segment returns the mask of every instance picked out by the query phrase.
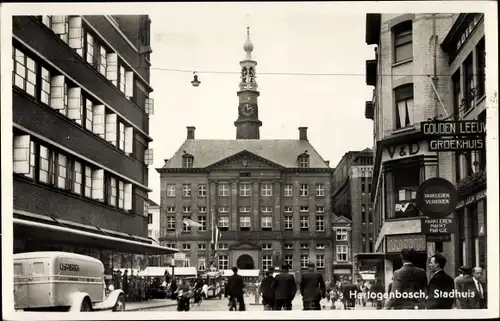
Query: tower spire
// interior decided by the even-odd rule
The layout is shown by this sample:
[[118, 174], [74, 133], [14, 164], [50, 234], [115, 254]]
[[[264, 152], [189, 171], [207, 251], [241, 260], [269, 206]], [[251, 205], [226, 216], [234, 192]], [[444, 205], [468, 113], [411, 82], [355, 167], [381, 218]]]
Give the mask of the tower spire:
[[246, 54], [244, 60], [240, 61], [241, 69], [242, 69], [241, 74], [240, 90], [257, 90], [258, 86], [256, 80], [255, 69], [257, 62], [252, 58], [252, 54], [254, 47], [253, 43], [251, 42], [250, 35], [250, 28], [251, 27], [247, 26], [247, 37], [243, 45], [243, 48]]

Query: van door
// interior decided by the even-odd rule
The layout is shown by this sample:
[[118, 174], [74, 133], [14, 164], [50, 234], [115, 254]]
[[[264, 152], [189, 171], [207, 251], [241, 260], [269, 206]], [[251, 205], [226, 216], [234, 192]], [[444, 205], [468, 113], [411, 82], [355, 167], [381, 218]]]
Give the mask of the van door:
[[26, 269], [26, 265], [25, 261], [14, 261], [13, 267], [14, 277], [14, 301], [15, 309], [21, 309], [29, 307], [28, 281], [29, 282]]

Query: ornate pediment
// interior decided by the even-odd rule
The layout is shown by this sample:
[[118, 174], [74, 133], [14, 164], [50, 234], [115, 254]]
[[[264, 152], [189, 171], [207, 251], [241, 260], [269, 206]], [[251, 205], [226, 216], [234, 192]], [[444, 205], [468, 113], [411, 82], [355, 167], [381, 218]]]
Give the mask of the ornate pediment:
[[341, 225], [350, 224], [353, 222], [348, 219], [342, 216], [339, 217], [335, 220], [334, 220], [333, 224], [338, 225], [336, 224]]
[[220, 170], [235, 169], [239, 170], [262, 169], [280, 169], [284, 167], [255, 154], [245, 150], [230, 156], [207, 167], [208, 169], [215, 170]]
[[236, 242], [234, 243], [229, 246], [229, 250], [261, 250], [261, 246], [258, 244], [254, 242], [248, 241], [243, 241], [239, 242]]

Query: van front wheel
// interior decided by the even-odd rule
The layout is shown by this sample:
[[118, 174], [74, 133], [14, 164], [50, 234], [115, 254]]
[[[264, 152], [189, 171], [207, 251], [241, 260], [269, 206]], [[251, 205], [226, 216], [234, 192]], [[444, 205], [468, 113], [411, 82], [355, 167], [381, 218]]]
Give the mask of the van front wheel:
[[118, 297], [117, 301], [114, 307], [113, 308], [113, 312], [124, 312], [125, 310], [125, 296], [122, 294], [121, 293]]
[[80, 311], [83, 312], [90, 312], [91, 310], [90, 300], [87, 298], [85, 298], [82, 303]]

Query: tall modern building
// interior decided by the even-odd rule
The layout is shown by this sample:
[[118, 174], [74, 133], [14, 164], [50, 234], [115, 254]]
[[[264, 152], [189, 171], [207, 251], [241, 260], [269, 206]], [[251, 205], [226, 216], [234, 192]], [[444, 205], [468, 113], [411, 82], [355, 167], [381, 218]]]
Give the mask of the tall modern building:
[[[455, 256], [454, 235], [450, 235], [451, 240], [430, 238], [423, 230], [423, 215], [415, 207], [416, 191], [419, 185], [429, 178], [440, 177], [455, 183], [454, 152], [430, 152], [428, 143], [420, 130], [420, 122], [436, 118], [440, 119], [453, 114], [453, 108], [449, 103], [452, 98], [449, 73], [448, 55], [439, 44], [446, 38], [458, 15], [440, 13], [438, 14], [368, 14], [366, 22], [366, 44], [375, 46], [375, 59], [366, 61], [366, 84], [374, 87], [373, 100], [366, 103], [365, 116], [374, 121], [374, 163], [371, 195], [374, 213], [373, 223], [375, 231], [374, 240], [374, 251], [384, 254], [378, 257], [377, 274], [388, 284], [394, 270], [401, 267], [400, 253], [403, 248], [413, 248], [419, 252], [415, 264], [426, 269], [428, 256], [441, 251], [449, 260], [444, 270], [451, 275], [455, 275]], [[375, 260], [375, 256], [368, 259]]]
[[144, 263], [144, 258], [136, 254], [151, 254], [170, 253], [174, 251], [153, 244], [148, 237], [148, 167], [152, 153], [148, 146], [152, 139], [148, 133], [149, 118], [153, 111], [153, 101], [148, 97], [153, 90], [150, 84], [150, 21], [148, 16], [21, 16], [13, 17], [13, 34], [12, 38], [13, 140], [14, 252], [59, 250], [89, 255], [98, 258], [104, 263], [108, 275], [113, 268], [136, 267]]
[[[171, 247], [179, 247], [186, 255], [185, 266], [196, 266], [202, 271], [213, 262], [221, 269], [230, 269], [233, 265], [242, 269], [265, 269], [286, 262], [296, 271], [306, 268], [308, 262], [315, 262], [317, 267], [327, 275], [331, 274], [332, 234], [330, 196], [330, 185], [332, 170], [308, 140], [306, 127], [299, 128], [298, 139], [280, 140], [260, 139], [260, 127], [258, 99], [259, 93], [256, 78], [256, 61], [252, 59], [253, 45], [248, 35], [244, 48], [246, 56], [241, 63], [241, 78], [237, 94], [238, 100], [236, 127], [236, 139], [216, 140], [195, 138], [195, 127], [187, 127], [186, 140], [162, 168], [157, 169], [161, 176], [161, 243]], [[211, 242], [215, 227], [222, 233], [217, 249], [212, 250]], [[182, 223], [185, 218], [201, 223], [201, 227], [192, 227]]]
[[[372, 187], [373, 159], [373, 151], [367, 148], [361, 151], [353, 151], [347, 152], [336, 166], [332, 181], [332, 198], [333, 212], [337, 215], [341, 215], [350, 220], [351, 224], [350, 235], [349, 263], [352, 275], [360, 268], [354, 265], [357, 254], [362, 253], [369, 253], [374, 251], [373, 211], [371, 203], [370, 194]], [[361, 271], [368, 270], [373, 271], [366, 266], [361, 268]]]

